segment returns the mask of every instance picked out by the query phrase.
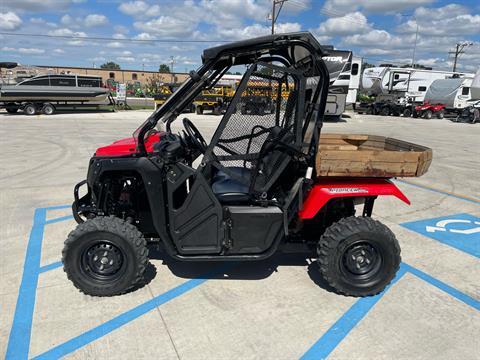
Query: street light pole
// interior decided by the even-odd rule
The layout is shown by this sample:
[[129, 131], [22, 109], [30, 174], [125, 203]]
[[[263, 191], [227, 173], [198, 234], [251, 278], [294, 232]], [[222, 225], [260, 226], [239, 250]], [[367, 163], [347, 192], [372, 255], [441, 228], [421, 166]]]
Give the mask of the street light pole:
[[412, 68], [416, 67], [415, 66], [415, 56], [417, 43], [418, 35], [418, 28], [419, 30], [417, 19], [415, 18], [416, 25], [416, 29], [415, 40], [413, 52], [412, 59]]

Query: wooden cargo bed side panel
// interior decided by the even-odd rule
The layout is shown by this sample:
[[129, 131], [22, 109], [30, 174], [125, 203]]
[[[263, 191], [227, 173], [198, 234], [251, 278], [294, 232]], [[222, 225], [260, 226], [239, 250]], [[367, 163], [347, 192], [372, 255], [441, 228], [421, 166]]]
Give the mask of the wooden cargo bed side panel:
[[391, 138], [386, 138], [381, 136], [365, 135], [321, 134], [320, 145], [316, 160], [316, 167], [318, 176], [377, 177], [411, 177], [423, 175], [428, 169], [432, 160], [432, 150], [426, 147]]

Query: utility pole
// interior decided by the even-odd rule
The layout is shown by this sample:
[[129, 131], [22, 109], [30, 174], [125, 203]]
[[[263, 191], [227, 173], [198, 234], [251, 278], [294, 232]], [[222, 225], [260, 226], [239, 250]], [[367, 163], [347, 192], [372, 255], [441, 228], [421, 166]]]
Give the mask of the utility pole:
[[[279, 15], [284, 3], [289, 0], [272, 0], [272, 5], [271, 24], [271, 34], [273, 35], [275, 32], [275, 23]], [[276, 5], [280, 5], [280, 6], [277, 13], [276, 12]]]
[[456, 46], [455, 51], [450, 51], [449, 54], [454, 54], [454, 59], [453, 72], [456, 72], [457, 62], [458, 58], [461, 54], [465, 52], [464, 49], [469, 46], [473, 46], [473, 42], [463, 42], [461, 43], [457, 43]]

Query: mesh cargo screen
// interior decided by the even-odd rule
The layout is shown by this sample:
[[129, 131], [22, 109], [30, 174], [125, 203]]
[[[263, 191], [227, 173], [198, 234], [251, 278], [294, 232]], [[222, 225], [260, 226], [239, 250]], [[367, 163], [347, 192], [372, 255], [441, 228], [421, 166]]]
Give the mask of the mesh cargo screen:
[[[277, 150], [264, 153], [267, 138], [272, 138], [272, 130], [276, 131], [275, 136], [291, 143], [295, 140], [295, 114], [297, 103], [297, 93], [295, 80], [291, 75], [277, 69], [258, 64], [257, 69], [253, 72], [248, 80], [246, 87], [241, 94], [233, 112], [214, 147], [213, 151], [222, 167], [227, 167], [226, 172], [233, 167], [237, 168], [254, 169], [257, 174], [254, 188], [259, 191], [265, 191], [264, 186], [269, 183], [276, 174], [278, 168], [285, 159], [284, 154]], [[247, 179], [240, 179], [236, 179], [247, 183]]]

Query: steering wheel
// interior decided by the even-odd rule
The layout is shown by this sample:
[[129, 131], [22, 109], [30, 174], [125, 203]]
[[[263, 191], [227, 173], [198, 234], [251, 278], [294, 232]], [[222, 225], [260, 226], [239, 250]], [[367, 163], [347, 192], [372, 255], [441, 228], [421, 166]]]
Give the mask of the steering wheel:
[[203, 154], [205, 153], [208, 146], [205, 140], [199, 131], [193, 123], [188, 118], [184, 118], [183, 121], [183, 125], [192, 142], [193, 142], [193, 145], [197, 147], [201, 152]]

